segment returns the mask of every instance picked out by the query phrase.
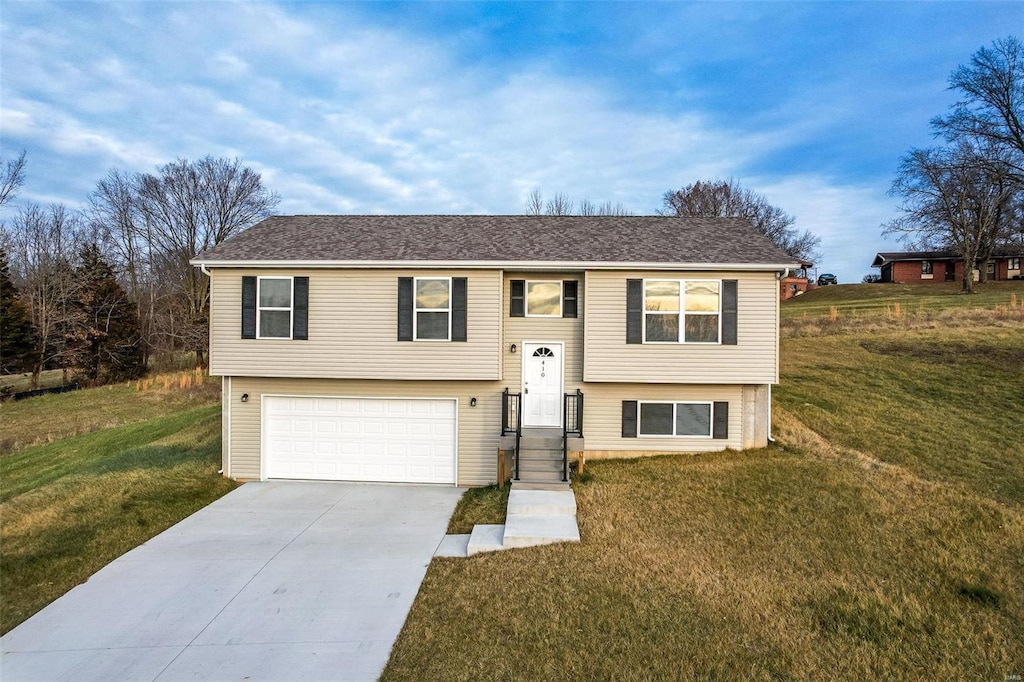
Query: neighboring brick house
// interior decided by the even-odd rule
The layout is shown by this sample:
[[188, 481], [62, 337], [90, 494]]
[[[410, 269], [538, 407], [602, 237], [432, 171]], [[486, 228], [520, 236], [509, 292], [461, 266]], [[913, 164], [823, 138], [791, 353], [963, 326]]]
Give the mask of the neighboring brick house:
[[800, 267], [793, 270], [780, 279], [780, 300], [786, 300], [802, 294], [815, 286], [809, 275], [808, 270], [813, 267], [813, 263], [808, 261], [800, 261]]
[[[880, 269], [881, 282], [893, 283], [944, 282], [962, 281], [963, 277], [963, 261], [954, 251], [941, 251], [899, 252], [882, 252], [877, 254], [871, 267]], [[986, 279], [990, 281], [999, 281], [1022, 278], [1021, 262], [1024, 258], [1024, 249], [1001, 248], [996, 251], [991, 259], [984, 265], [987, 274]], [[975, 282], [979, 279], [978, 267], [973, 274]]]

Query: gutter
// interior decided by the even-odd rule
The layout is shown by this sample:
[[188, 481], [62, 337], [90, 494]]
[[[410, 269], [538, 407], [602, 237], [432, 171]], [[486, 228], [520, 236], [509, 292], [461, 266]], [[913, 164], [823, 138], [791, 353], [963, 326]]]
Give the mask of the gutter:
[[757, 272], [787, 272], [793, 268], [793, 263], [717, 263], [574, 261], [514, 261], [386, 260], [214, 260], [197, 258], [190, 261], [192, 265], [200, 267], [208, 275], [208, 268], [285, 268], [334, 269], [338, 268], [369, 269], [397, 269], [404, 268], [427, 269], [493, 269], [516, 270], [670, 270], [713, 271], [719, 270]]

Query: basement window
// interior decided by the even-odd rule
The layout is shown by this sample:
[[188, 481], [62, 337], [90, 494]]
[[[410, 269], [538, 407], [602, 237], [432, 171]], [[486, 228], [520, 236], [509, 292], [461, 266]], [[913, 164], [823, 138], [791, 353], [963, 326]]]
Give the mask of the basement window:
[[712, 402], [639, 402], [639, 436], [665, 436], [712, 437]]

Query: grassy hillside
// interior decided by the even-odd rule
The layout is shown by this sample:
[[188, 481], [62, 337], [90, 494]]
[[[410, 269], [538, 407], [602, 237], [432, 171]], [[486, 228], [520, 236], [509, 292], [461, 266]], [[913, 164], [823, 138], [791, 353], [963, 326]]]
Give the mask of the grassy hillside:
[[588, 463], [589, 481], [575, 484], [583, 542], [433, 562], [383, 679], [1007, 679], [1024, 671], [1024, 326], [1022, 285], [985, 287], [976, 297], [879, 285], [826, 287], [784, 305], [781, 385], [775, 389], [775, 446], [759, 451]]
[[1024, 300], [1024, 281], [1004, 281], [976, 285], [976, 293], [969, 295], [961, 294], [959, 283], [919, 284], [854, 284], [818, 287], [782, 303], [781, 313], [784, 321], [806, 315], [826, 315], [834, 306], [841, 315], [873, 314], [890, 310], [898, 303], [905, 312], [912, 313], [917, 311], [979, 308], [993, 310], [996, 306], [1009, 305], [1013, 299], [1018, 304]]
[[7, 453], [0, 460], [0, 634], [9, 630], [119, 556], [231, 490], [236, 484], [216, 473], [220, 463], [220, 411], [216, 386], [197, 385], [184, 373], [146, 381], [0, 404]]

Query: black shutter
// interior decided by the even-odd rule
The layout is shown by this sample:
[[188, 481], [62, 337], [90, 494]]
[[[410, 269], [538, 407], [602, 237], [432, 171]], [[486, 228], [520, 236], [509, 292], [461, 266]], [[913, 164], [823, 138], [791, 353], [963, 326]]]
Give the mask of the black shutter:
[[627, 284], [626, 319], [626, 344], [642, 344], [643, 308], [643, 281], [638, 279], [628, 279]]
[[510, 317], [525, 317], [525, 280], [510, 280]]
[[723, 280], [723, 302], [722, 312], [723, 316], [722, 325], [722, 344], [727, 345], [737, 345], [737, 280]]
[[467, 278], [463, 277], [457, 277], [452, 279], [452, 318], [451, 325], [452, 335], [451, 340], [454, 342], [465, 342], [467, 339]]
[[413, 278], [409, 277], [399, 277], [398, 282], [398, 341], [413, 341]]
[[638, 405], [637, 401], [622, 401], [622, 438], [637, 438], [638, 426], [637, 422], [638, 416]]
[[713, 403], [713, 439], [728, 439], [728, 421], [729, 403], [725, 401], [717, 401]]
[[298, 340], [308, 340], [308, 301], [309, 281], [309, 277], [293, 277], [293, 334], [292, 338]]
[[578, 281], [574, 280], [565, 280], [563, 283], [563, 318], [576, 318], [578, 314]]
[[256, 277], [252, 276], [242, 276], [241, 338], [246, 339], [256, 339]]

